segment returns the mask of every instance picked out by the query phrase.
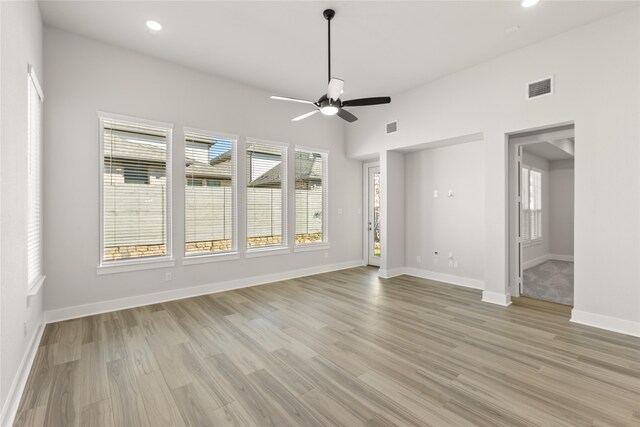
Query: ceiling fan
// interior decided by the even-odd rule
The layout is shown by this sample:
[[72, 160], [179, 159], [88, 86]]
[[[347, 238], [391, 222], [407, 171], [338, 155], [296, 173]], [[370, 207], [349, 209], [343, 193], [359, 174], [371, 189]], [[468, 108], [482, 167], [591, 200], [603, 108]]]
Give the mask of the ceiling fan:
[[314, 110], [299, 116], [292, 119], [292, 121], [299, 121], [320, 112], [328, 116], [337, 115], [348, 122], [353, 122], [357, 120], [357, 117], [343, 108], [350, 107], [365, 106], [391, 103], [391, 97], [376, 97], [355, 99], [342, 101], [340, 97], [343, 92], [344, 81], [331, 76], [331, 35], [330, 24], [335, 15], [335, 11], [329, 8], [323, 12], [323, 17], [327, 20], [328, 26], [328, 86], [327, 93], [321, 96], [318, 101], [314, 102], [306, 100], [294, 98], [278, 96], [271, 96], [271, 99], [309, 104], [315, 106]]

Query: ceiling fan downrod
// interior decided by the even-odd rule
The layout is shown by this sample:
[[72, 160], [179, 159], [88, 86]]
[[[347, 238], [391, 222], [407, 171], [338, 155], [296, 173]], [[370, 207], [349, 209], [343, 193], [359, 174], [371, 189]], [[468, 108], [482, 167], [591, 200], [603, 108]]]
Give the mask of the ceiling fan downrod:
[[324, 18], [327, 20], [328, 26], [328, 82], [332, 81], [331, 80], [331, 27], [330, 25], [331, 21], [335, 15], [335, 11], [332, 9], [326, 9], [323, 13]]

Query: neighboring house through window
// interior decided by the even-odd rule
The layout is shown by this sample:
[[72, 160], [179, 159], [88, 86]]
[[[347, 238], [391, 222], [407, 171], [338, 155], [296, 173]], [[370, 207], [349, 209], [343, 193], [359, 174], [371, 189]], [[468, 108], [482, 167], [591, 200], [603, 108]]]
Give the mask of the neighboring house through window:
[[236, 190], [235, 154], [237, 137], [199, 130], [191, 130], [185, 129], [185, 172], [186, 176], [185, 201], [185, 256], [203, 255], [235, 252], [237, 247], [236, 238]]
[[297, 147], [295, 151], [295, 184], [296, 192], [295, 199], [296, 203], [295, 208], [295, 234], [296, 246], [327, 242], [327, 220], [326, 216], [327, 194], [327, 153], [312, 149]]
[[101, 137], [102, 175], [101, 190], [102, 200], [101, 223], [101, 265], [161, 258], [171, 256], [170, 236], [171, 214], [170, 180], [171, 126], [147, 121], [104, 114], [100, 113]]
[[287, 210], [286, 206], [287, 196], [287, 147], [283, 144], [248, 140], [246, 151], [247, 184], [246, 195], [247, 241], [247, 249], [287, 247]]

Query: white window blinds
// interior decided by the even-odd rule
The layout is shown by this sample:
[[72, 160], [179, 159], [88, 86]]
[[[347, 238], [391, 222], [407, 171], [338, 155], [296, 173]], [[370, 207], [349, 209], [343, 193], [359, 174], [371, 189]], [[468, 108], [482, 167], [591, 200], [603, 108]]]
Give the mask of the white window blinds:
[[308, 149], [296, 148], [295, 155], [295, 231], [296, 245], [301, 245], [326, 242], [326, 230], [327, 176], [327, 154]]
[[283, 247], [287, 245], [286, 231], [287, 227], [286, 202], [287, 164], [287, 146], [269, 143], [247, 141], [246, 157], [247, 179], [246, 205], [247, 209], [247, 248]]
[[27, 174], [27, 278], [29, 289], [37, 285], [43, 278], [43, 231], [42, 200], [42, 155], [43, 149], [42, 126], [42, 109], [43, 95], [38, 80], [32, 67], [28, 66], [28, 128], [27, 155], [28, 159]]
[[542, 238], [542, 173], [529, 167], [524, 167], [522, 170], [522, 200], [523, 222], [523, 235], [525, 243], [529, 242], [533, 242]]
[[185, 131], [185, 235], [185, 252], [187, 256], [230, 252], [236, 250], [235, 233], [235, 155], [236, 138], [221, 137], [201, 132]]
[[170, 166], [171, 128], [140, 123], [134, 120], [118, 119], [102, 116], [101, 121], [103, 169], [102, 186], [102, 263], [118, 261], [145, 259], [170, 255]]

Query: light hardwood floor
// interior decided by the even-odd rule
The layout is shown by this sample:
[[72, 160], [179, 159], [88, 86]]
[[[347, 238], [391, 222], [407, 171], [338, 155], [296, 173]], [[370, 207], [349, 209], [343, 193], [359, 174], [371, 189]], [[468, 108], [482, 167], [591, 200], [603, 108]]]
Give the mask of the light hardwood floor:
[[481, 292], [405, 276], [387, 280], [377, 279], [377, 269], [363, 267], [56, 323], [47, 326], [16, 417], [15, 426], [194, 426], [243, 425], [274, 426], [357, 425], [514, 426], [640, 425], [640, 339], [569, 323], [569, 312], [564, 306], [521, 299], [507, 308], [479, 302]]

